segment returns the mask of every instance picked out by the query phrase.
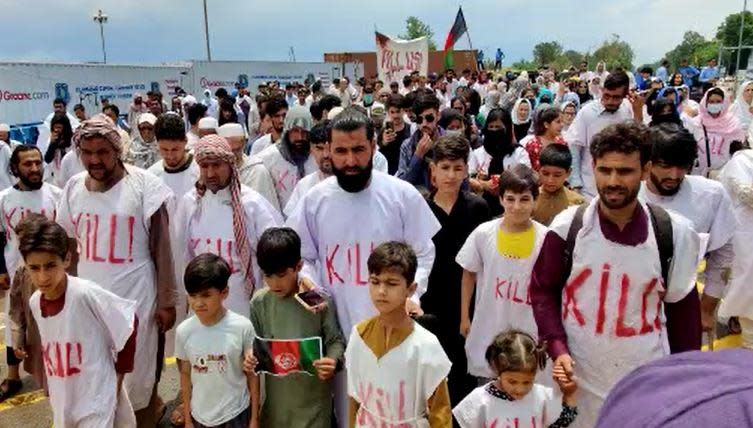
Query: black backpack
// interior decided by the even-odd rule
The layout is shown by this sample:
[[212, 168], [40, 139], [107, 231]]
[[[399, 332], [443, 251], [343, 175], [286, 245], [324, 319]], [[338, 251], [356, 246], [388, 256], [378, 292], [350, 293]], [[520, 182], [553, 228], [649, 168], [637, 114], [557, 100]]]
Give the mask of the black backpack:
[[[674, 254], [672, 223], [668, 212], [659, 206], [651, 204], [647, 204], [651, 219], [651, 223], [653, 228], [660, 257], [662, 276], [665, 285], [668, 284], [668, 280], [669, 268]], [[577, 235], [583, 224], [583, 216], [588, 204], [584, 204], [579, 206], [571, 223], [566, 240], [566, 246], [565, 255], [568, 267], [567, 272], [571, 271], [573, 259], [573, 253]]]

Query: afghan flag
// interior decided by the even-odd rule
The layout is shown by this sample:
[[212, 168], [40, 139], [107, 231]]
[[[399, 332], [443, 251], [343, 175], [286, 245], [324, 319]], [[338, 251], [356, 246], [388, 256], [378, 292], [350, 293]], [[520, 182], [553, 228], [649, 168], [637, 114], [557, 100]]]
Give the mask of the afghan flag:
[[292, 373], [301, 372], [314, 376], [316, 372], [312, 362], [322, 358], [322, 341], [320, 337], [289, 340], [267, 339], [256, 337], [253, 344], [253, 353], [258, 361], [257, 372], [265, 372], [275, 376], [285, 376]]
[[460, 37], [467, 32], [467, 28], [463, 13], [461, 8], [459, 8], [455, 21], [447, 36], [444, 47], [445, 55], [444, 60], [446, 69], [454, 67], [453, 51], [453, 47]]

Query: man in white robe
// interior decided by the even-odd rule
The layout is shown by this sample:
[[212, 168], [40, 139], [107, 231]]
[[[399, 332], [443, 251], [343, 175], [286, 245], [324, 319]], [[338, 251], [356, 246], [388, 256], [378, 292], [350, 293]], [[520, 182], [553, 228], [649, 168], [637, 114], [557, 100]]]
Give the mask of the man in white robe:
[[[375, 146], [373, 125], [368, 117], [355, 109], [347, 109], [333, 120], [330, 150], [334, 177], [330, 177], [314, 187], [305, 195], [286, 223], [298, 232], [301, 238], [304, 263], [303, 276], [310, 279], [333, 298], [342, 330], [347, 333], [360, 321], [376, 315], [376, 311], [369, 297], [367, 259], [373, 248], [386, 241], [400, 241], [410, 243], [418, 258], [417, 291], [405, 306], [412, 312], [420, 313], [420, 297], [427, 290], [428, 278], [435, 256], [435, 250], [432, 238], [441, 227], [424, 199], [415, 188], [408, 183], [388, 175], [372, 171]], [[336, 411], [342, 427], [347, 420], [347, 379], [344, 372], [336, 377]]]

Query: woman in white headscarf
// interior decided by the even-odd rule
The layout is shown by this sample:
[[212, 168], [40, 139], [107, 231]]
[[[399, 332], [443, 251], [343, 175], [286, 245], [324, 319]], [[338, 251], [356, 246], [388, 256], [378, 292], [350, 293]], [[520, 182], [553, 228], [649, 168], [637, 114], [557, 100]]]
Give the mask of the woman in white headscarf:
[[520, 141], [527, 136], [531, 127], [533, 108], [529, 100], [525, 98], [519, 98], [514, 104], [511, 115], [512, 116], [513, 128], [515, 141], [519, 142]]
[[741, 125], [744, 130], [748, 130], [753, 119], [753, 107], [751, 104], [753, 101], [753, 81], [747, 80], [741, 85], [738, 90], [736, 99], [730, 108], [730, 112], [736, 116]]
[[609, 73], [606, 69], [605, 62], [601, 61], [596, 64], [596, 69], [592, 76], [592, 80], [598, 77], [601, 87], [603, 87], [603, 85]]
[[477, 120], [482, 127], [485, 122], [488, 114], [492, 109], [499, 107], [500, 97], [501, 99], [501, 93], [496, 90], [490, 90], [486, 95], [484, 100], [484, 104], [480, 107], [479, 112], [477, 116]]

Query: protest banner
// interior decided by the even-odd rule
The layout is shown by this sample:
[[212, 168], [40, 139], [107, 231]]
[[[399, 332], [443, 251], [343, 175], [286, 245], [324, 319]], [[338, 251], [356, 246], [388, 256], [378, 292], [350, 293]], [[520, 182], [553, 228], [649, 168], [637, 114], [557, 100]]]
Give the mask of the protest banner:
[[423, 37], [411, 40], [404, 40], [394, 39], [386, 35], [376, 32], [377, 58], [377, 68], [379, 79], [383, 81], [387, 85], [392, 82], [396, 82], [401, 83], [404, 76], [409, 75], [415, 71], [422, 75], [428, 75], [428, 70], [429, 46], [427, 37]]

